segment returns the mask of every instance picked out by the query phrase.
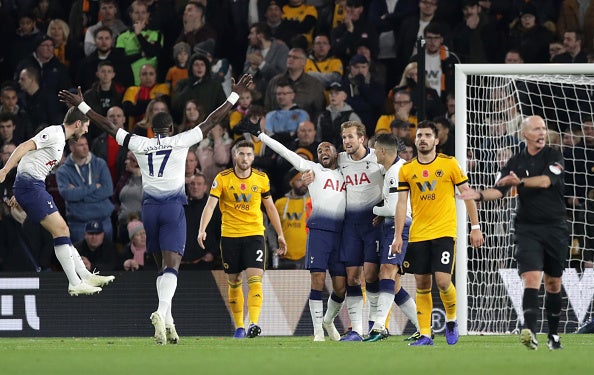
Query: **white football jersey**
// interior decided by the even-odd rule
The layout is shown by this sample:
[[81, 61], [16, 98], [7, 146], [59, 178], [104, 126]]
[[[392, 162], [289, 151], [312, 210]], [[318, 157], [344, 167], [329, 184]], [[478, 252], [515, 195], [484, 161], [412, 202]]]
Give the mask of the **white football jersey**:
[[[374, 214], [394, 219], [395, 210], [398, 200], [398, 176], [400, 168], [406, 161], [398, 157], [395, 163], [389, 168], [384, 176], [383, 195], [383, 206], [377, 206], [373, 208]], [[407, 217], [411, 219], [412, 212], [410, 202], [410, 200], [407, 200]]]
[[[199, 142], [204, 138], [199, 126], [189, 130], [171, 137], [163, 137], [156, 135], [154, 139], [136, 135], [131, 135], [128, 146], [129, 150], [135, 154], [142, 174], [143, 194], [143, 201], [149, 199], [156, 202], [177, 201], [187, 203], [185, 192], [185, 164], [189, 147]], [[123, 145], [125, 138], [130, 133], [120, 128], [115, 136], [118, 144]]]
[[346, 219], [350, 221], [367, 220], [373, 215], [373, 207], [382, 201], [383, 174], [384, 170], [383, 166], [377, 163], [377, 158], [373, 149], [368, 149], [367, 155], [360, 160], [356, 161], [351, 158], [346, 152], [341, 152], [339, 155], [338, 163], [344, 178], [347, 190]]
[[32, 138], [36, 145], [36, 149], [28, 152], [21, 159], [17, 167], [17, 175], [27, 175], [38, 180], [44, 180], [53, 168], [58, 165], [62, 157], [66, 141], [65, 136], [65, 130], [63, 125], [47, 126]]
[[346, 202], [346, 190], [343, 176], [338, 169], [329, 169], [324, 167], [319, 163], [312, 162], [301, 157], [264, 133], [261, 133], [259, 137], [264, 143], [294, 166], [299, 171], [313, 170], [315, 176], [314, 180], [308, 187], [312, 203], [312, 211], [307, 223], [308, 228], [318, 229], [336, 232], [342, 230], [342, 224], [344, 219]]

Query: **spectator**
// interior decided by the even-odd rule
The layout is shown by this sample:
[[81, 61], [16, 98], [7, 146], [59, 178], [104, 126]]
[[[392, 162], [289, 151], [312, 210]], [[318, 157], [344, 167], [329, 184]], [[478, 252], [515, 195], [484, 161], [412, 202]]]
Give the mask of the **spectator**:
[[[98, 63], [96, 75], [97, 79], [92, 85], [90, 89], [84, 92], [84, 99], [94, 111], [104, 116], [106, 115], [109, 108], [122, 105], [122, 99], [126, 88], [120, 84], [114, 81], [115, 75], [114, 65], [108, 60], [103, 60]], [[93, 134], [97, 132], [89, 132]]]
[[388, 108], [391, 109], [385, 114], [380, 116], [376, 124], [374, 134], [378, 134], [382, 132], [391, 132], [391, 123], [396, 119], [406, 122], [412, 127], [411, 134], [413, 140], [416, 135], [416, 125], [418, 121], [416, 116], [411, 113], [413, 106], [413, 102], [411, 98], [411, 94], [404, 90], [402, 90], [395, 93], [392, 99], [392, 106]]
[[230, 95], [232, 87], [232, 69], [229, 61], [225, 58], [216, 58], [214, 54], [215, 43], [213, 39], [209, 39], [194, 46], [194, 51], [207, 57], [210, 63], [211, 77], [222, 85], [225, 95]]
[[[117, 143], [114, 137], [109, 136], [106, 132], [101, 132], [93, 141], [91, 144], [91, 152], [98, 157], [106, 161], [114, 186], [117, 182], [121, 174], [124, 170], [124, 163], [126, 155], [126, 150], [120, 147]], [[125, 128], [126, 119], [123, 110], [119, 106], [115, 106], [108, 109], [106, 117], [118, 128]]]
[[537, 9], [533, 4], [527, 3], [520, 8], [519, 18], [510, 29], [508, 40], [508, 49], [516, 49], [520, 51], [526, 63], [544, 63], [549, 61], [548, 46], [553, 37], [552, 33], [542, 25], [537, 22]]
[[497, 37], [496, 25], [489, 13], [483, 12], [478, 0], [463, 0], [463, 10], [464, 20], [456, 26], [453, 32], [453, 49], [458, 52], [463, 63], [495, 63], [501, 61], [501, 52], [499, 49], [500, 43]]
[[70, 42], [72, 46], [84, 53], [84, 44], [85, 30], [94, 25], [99, 21], [99, 17], [100, 3], [95, 0], [91, 1], [87, 0], [75, 0], [71, 5], [68, 21], [71, 30], [70, 37], [71, 41]]
[[371, 80], [371, 76], [369, 70], [369, 62], [363, 55], [354, 55], [349, 62], [349, 72], [345, 79], [343, 79], [342, 85], [349, 89], [347, 102], [353, 109], [361, 119], [366, 128], [366, 133], [370, 135], [374, 134], [375, 125], [381, 112], [384, 101], [384, 91], [382, 86]]
[[204, 5], [196, 1], [191, 0], [187, 2], [184, 8], [182, 21], [183, 23], [183, 31], [177, 38], [176, 43], [185, 42], [189, 44], [192, 51], [196, 45], [209, 39], [217, 40], [217, 34], [215, 29], [208, 24], [206, 16], [206, 10]]
[[201, 173], [200, 171], [198, 159], [195, 150], [189, 149], [187, 153], [185, 164], [185, 176], [186, 194], [187, 192], [187, 188], [190, 181], [197, 173]]
[[196, 154], [198, 158], [200, 169], [206, 179], [207, 186], [211, 186], [212, 182], [217, 174], [218, 173], [227, 168], [231, 157], [231, 146], [233, 142], [224, 127], [218, 124], [213, 127], [199, 144], [196, 150]]
[[561, 42], [558, 40], [554, 40], [549, 43], [549, 51], [550, 61], [551, 61], [557, 56], [562, 54], [566, 52], [563, 42]]
[[42, 32], [46, 32], [49, 28], [49, 24], [51, 20], [58, 19], [65, 19], [65, 14], [61, 6], [57, 0], [35, 0], [34, 3], [37, 3], [30, 9], [35, 18], [35, 22], [37, 26]]
[[293, 29], [290, 21], [286, 20], [283, 16], [283, 12], [280, 5], [274, 1], [269, 1], [264, 18], [266, 23], [269, 27], [271, 37], [277, 40], [282, 41], [287, 45], [291, 45], [291, 41], [297, 33], [297, 30]]
[[157, 59], [161, 54], [164, 43], [163, 36], [160, 31], [147, 28], [150, 18], [150, 14], [146, 3], [139, 0], [134, 0], [130, 6], [130, 17], [132, 21], [132, 30], [125, 31], [117, 37], [116, 47], [123, 48], [131, 66], [133, 76], [135, 85], [140, 85], [140, 71], [142, 66], [149, 64], [157, 69]]
[[363, 15], [364, 10], [364, 0], [347, 0], [345, 16], [343, 22], [331, 30], [331, 43], [335, 55], [340, 58], [345, 65], [356, 53], [356, 44], [360, 39], [365, 38], [369, 39], [370, 45], [371, 55], [376, 57], [378, 50], [378, 37], [375, 26]]
[[450, 156], [455, 156], [455, 144], [454, 129], [448, 119], [444, 117], [438, 117], [433, 120], [435, 124], [437, 131], [437, 137], [439, 141], [436, 147], [437, 152]]
[[9, 61], [9, 67], [13, 72], [16, 68], [18, 63], [33, 52], [36, 48], [38, 36], [41, 35], [39, 29], [36, 27], [34, 15], [28, 12], [26, 13], [21, 13], [18, 17], [18, 27], [15, 35], [11, 38], [10, 49], [9, 47], [10, 53], [6, 56]]
[[144, 64], [140, 70], [140, 84], [137, 86], [132, 86], [128, 87], [124, 94], [122, 101], [122, 106], [128, 118], [130, 128], [143, 119], [149, 102], [154, 99], [159, 98], [167, 103], [170, 96], [170, 90], [168, 84], [157, 82], [157, 72], [155, 66], [148, 64]]
[[308, 46], [311, 45], [313, 37], [313, 32], [317, 23], [317, 16], [318, 18], [317, 10], [313, 5], [305, 4], [305, 0], [289, 0], [287, 4], [282, 7], [283, 19], [288, 25], [290, 29], [304, 36], [308, 42]]
[[[394, 119], [390, 124], [390, 130], [393, 135], [397, 137], [400, 141], [404, 142], [408, 139], [408, 145], [413, 145], [412, 141], [413, 135], [411, 129], [411, 125], [409, 122], [398, 119]], [[408, 158], [404, 160], [409, 160]]]
[[250, 28], [248, 37], [249, 45], [246, 54], [243, 72], [252, 74], [254, 85], [253, 90], [255, 102], [263, 103], [268, 83], [273, 77], [286, 71], [287, 65], [287, 57], [289, 50], [287, 46], [281, 41], [271, 37], [269, 25], [262, 23], [255, 23]]
[[269, 111], [280, 107], [276, 95], [276, 87], [281, 80], [287, 80], [292, 86], [295, 93], [294, 103], [307, 112], [310, 118], [316, 118], [323, 109], [325, 104], [324, 87], [319, 81], [305, 73], [304, 69], [307, 59], [305, 51], [300, 48], [292, 48], [287, 55], [287, 69], [286, 73], [275, 76], [269, 83], [266, 89], [265, 106]]
[[[582, 50], [582, 38], [583, 36], [581, 32], [576, 30], [569, 30], [564, 33], [563, 40], [563, 46], [566, 52], [565, 53], [561, 53], [551, 59], [551, 62], [556, 63], [587, 63], [587, 53]], [[550, 52], [550, 46], [549, 49]]]
[[[418, 65], [416, 61], [412, 61], [405, 67], [399, 84], [390, 91], [388, 95], [388, 100], [392, 99], [396, 92], [403, 91], [407, 91], [412, 99], [413, 105], [411, 110], [417, 117], [422, 116], [426, 118], [431, 118], [442, 115], [444, 111], [443, 105], [438, 93], [438, 92], [431, 87], [429, 82], [425, 77], [425, 109], [426, 113], [422, 114], [418, 112], [421, 107], [422, 98], [420, 90], [421, 87], [418, 84]], [[446, 95], [446, 102], [448, 95], [453, 95], [452, 91]], [[388, 108], [392, 107], [387, 105]]]
[[563, 38], [567, 30], [583, 30], [583, 39], [585, 42], [583, 47], [586, 53], [592, 52], [594, 45], [593, 46], [594, 34], [594, 1], [580, 0], [566, 0], [561, 2], [558, 19], [556, 24], [557, 28], [557, 34], [559, 38]]
[[12, 115], [15, 126], [15, 135], [16, 139], [26, 140], [31, 138], [34, 134], [30, 118], [26, 112], [19, 106], [18, 102], [17, 89], [10, 84], [4, 84], [0, 89], [0, 114], [4, 113], [8, 113]]
[[308, 57], [304, 69], [305, 72], [311, 76], [319, 80], [325, 88], [328, 88], [331, 83], [338, 81], [342, 78], [343, 72], [343, 66], [341, 60], [331, 55], [329, 50], [331, 49], [329, 36], [325, 34], [318, 34], [314, 40], [312, 52]]
[[174, 126], [174, 133], [177, 134], [189, 129], [192, 129], [204, 119], [203, 112], [200, 107], [196, 100], [190, 98], [186, 103], [182, 120], [178, 126]]
[[47, 34], [54, 41], [54, 56], [67, 68], [69, 68], [69, 72], [75, 71], [73, 63], [77, 61], [79, 57], [68, 44], [68, 38], [70, 31], [68, 24], [60, 19], [54, 19], [49, 22]]
[[176, 85], [179, 81], [188, 77], [188, 62], [190, 55], [191, 49], [189, 44], [184, 42], [179, 42], [174, 45], [173, 52], [173, 56], [175, 64], [174, 66], [170, 67], [165, 77], [165, 81], [170, 87], [171, 92], [174, 92]]
[[[244, 117], [249, 114], [249, 110], [252, 104], [253, 97], [251, 91], [247, 91], [240, 94], [240, 97], [236, 106], [230, 115], [229, 120], [229, 124], [230, 130], [234, 133], [233, 129]], [[239, 134], [232, 134], [235, 141], [242, 135]]]
[[178, 82], [175, 90], [172, 95], [172, 115], [177, 121], [181, 120], [186, 102], [190, 99], [194, 99], [201, 104], [205, 113], [209, 113], [216, 109], [220, 103], [225, 101], [225, 95], [221, 84], [211, 78], [210, 66], [210, 62], [206, 56], [195, 53], [191, 57], [188, 66], [189, 67], [188, 78]]
[[0, 113], [0, 146], [7, 144], [13, 144], [17, 145], [24, 141], [24, 139], [15, 137], [15, 130], [16, 128], [15, 123], [15, 119], [13, 115], [9, 113]]
[[525, 61], [520, 51], [515, 49], [511, 49], [506, 52], [504, 59], [504, 63], [509, 64], [523, 64]]
[[154, 136], [152, 125], [152, 121], [154, 116], [158, 113], [165, 112], [169, 113], [169, 109], [166, 102], [160, 97], [158, 97], [150, 101], [147, 106], [143, 119], [134, 125], [133, 129], [133, 133], [138, 135], [145, 136], [149, 138], [153, 138]]
[[142, 222], [136, 219], [134, 219], [127, 224], [127, 228], [130, 242], [124, 251], [125, 258], [127, 258], [123, 263], [123, 267], [125, 271], [135, 271], [147, 269], [155, 269], [156, 267], [151, 255], [146, 252], [146, 232]]
[[89, 221], [85, 226], [84, 235], [84, 239], [74, 244], [80, 255], [87, 269], [91, 271], [95, 270], [100, 271], [111, 271], [116, 269], [118, 261], [117, 251], [111, 239], [107, 236], [103, 229], [103, 224], [99, 221]]
[[105, 26], [111, 30], [112, 40], [112, 46], [119, 35], [127, 30], [127, 26], [118, 18], [119, 9], [118, 8], [118, 2], [115, 0], [99, 0], [99, 21], [86, 29], [84, 40], [84, 52], [85, 56], [91, 55], [97, 48], [95, 38], [95, 34], [98, 29]]
[[61, 111], [62, 105], [56, 104], [55, 97], [50, 97], [50, 93], [45, 90], [41, 90], [39, 80], [39, 70], [32, 66], [28, 66], [20, 71], [18, 82], [24, 94], [23, 101], [23, 110], [29, 114], [34, 133], [50, 124], [59, 123], [62, 118]]
[[359, 117], [350, 105], [346, 102], [348, 95], [347, 88], [339, 82], [335, 82], [330, 85], [329, 104], [323, 112], [319, 115], [317, 122], [317, 138], [320, 142], [325, 141], [332, 143], [338, 151], [342, 148], [341, 123], [348, 121], [361, 121]]
[[117, 221], [117, 225], [116, 242], [123, 245], [129, 241], [127, 227], [130, 217], [141, 217], [141, 209], [143, 192], [141, 172], [136, 158], [132, 152], [128, 151], [125, 160], [125, 171], [121, 175], [114, 190], [114, 201], [116, 205]]
[[356, 53], [354, 54], [363, 55], [369, 61], [370, 65], [369, 70], [371, 75], [371, 79], [378, 84], [384, 88], [386, 84], [387, 75], [387, 71], [386, 66], [378, 61], [372, 57], [371, 53], [370, 40], [367, 38], [361, 38], [356, 44]]
[[205, 242], [205, 249], [200, 248], [196, 240], [201, 216], [207, 201], [209, 188], [204, 175], [197, 173], [191, 177], [188, 186], [188, 204], [184, 206], [187, 230], [185, 251], [182, 258], [181, 269], [199, 270], [219, 268], [220, 264], [220, 253], [219, 246], [221, 235], [221, 213], [217, 206], [213, 212], [213, 216], [206, 229], [207, 235]]
[[86, 223], [93, 220], [101, 222], [108, 238], [112, 238], [113, 234], [111, 217], [114, 207], [110, 200], [113, 193], [113, 184], [105, 161], [90, 153], [87, 138], [83, 135], [76, 142], [70, 141], [70, 155], [56, 173], [59, 191], [66, 203], [66, 217], [70, 231], [70, 236], [75, 243], [83, 239]]
[[269, 135], [274, 135], [283, 139], [293, 137], [297, 130], [299, 123], [309, 119], [307, 112], [297, 106], [295, 102], [295, 93], [291, 84], [287, 81], [279, 81], [275, 87], [276, 93], [276, 101], [278, 104], [278, 109], [271, 111], [266, 114], [266, 130]]
[[113, 47], [113, 34], [109, 27], [103, 26], [95, 30], [94, 37], [96, 49], [89, 55], [82, 60], [79, 67], [77, 75], [77, 81], [84, 91], [91, 88], [92, 83], [96, 81], [96, 74], [99, 63], [106, 60], [110, 61], [114, 68], [115, 75], [114, 80], [125, 87], [131, 86], [134, 82], [134, 78], [130, 64], [123, 49]]

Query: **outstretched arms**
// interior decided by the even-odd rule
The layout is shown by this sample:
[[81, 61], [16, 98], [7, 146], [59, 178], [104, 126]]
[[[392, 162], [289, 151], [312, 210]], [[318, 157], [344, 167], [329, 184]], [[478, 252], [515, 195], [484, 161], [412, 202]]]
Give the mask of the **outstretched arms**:
[[97, 113], [90, 108], [84, 101], [82, 93], [80, 86], [78, 88], [78, 94], [76, 95], [67, 90], [61, 90], [58, 94], [60, 100], [70, 106], [75, 106], [105, 132], [111, 135], [115, 138], [118, 128], [116, 125], [111, 122], [105, 117]]
[[225, 102], [212, 112], [208, 116], [203, 122], [198, 125], [202, 132], [205, 136], [214, 126], [222, 121], [229, 112], [239, 98], [239, 94], [248, 90], [252, 84], [252, 76], [248, 74], [244, 74], [237, 83], [233, 82], [232, 92]]

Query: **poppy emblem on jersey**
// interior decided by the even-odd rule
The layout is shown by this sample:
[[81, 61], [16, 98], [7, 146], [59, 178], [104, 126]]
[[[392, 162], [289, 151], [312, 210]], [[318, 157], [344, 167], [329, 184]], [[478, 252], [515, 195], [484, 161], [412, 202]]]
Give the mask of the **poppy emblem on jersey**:
[[256, 192], [258, 191], [258, 187], [254, 185], [254, 186], [251, 187], [251, 191]]
[[422, 175], [424, 178], [430, 177], [429, 176], [429, 171], [427, 170], [423, 170]]
[[246, 189], [246, 185], [242, 183], [241, 185], [240, 183], [240, 188], [241, 190], [245, 190]]
[[560, 163], [556, 162], [550, 165], [549, 164], [549, 169], [552, 173], [556, 175], [560, 175], [563, 170], [563, 166]]
[[438, 177], [442, 177], [444, 173], [442, 173], [444, 172], [440, 169], [436, 171], [435, 174]]

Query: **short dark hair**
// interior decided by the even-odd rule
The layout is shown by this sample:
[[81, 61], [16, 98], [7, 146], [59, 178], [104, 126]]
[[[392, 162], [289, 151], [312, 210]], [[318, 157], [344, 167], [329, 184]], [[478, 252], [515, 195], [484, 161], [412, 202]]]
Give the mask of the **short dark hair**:
[[109, 60], [108, 59], [104, 60], [101, 60], [97, 65], [97, 70], [102, 67], [105, 66], [109, 66], [115, 69], [115, 65]]
[[71, 107], [67, 112], [65, 116], [63, 121], [65, 125], [70, 125], [77, 121], [81, 121], [83, 123], [88, 122], [90, 121], [88, 117], [84, 114], [76, 107]]
[[11, 121], [15, 125], [16, 118], [12, 113], [6, 112], [0, 112], [0, 122], [4, 122]]
[[435, 138], [436, 137], [438, 136], [438, 132], [434, 122], [429, 120], [424, 120], [417, 124], [417, 130], [423, 128], [427, 128], [431, 129], [434, 134]]
[[107, 31], [110, 35], [111, 36], [113, 37], [113, 31], [107, 26], [102, 26], [93, 31], [93, 37], [96, 38], [99, 32], [103, 31]]
[[155, 114], [153, 118], [152, 119], [152, 126], [155, 130], [160, 129], [168, 129], [171, 125], [172, 127], [173, 121], [172, 116], [167, 112], [160, 112], [156, 114]]
[[377, 149], [377, 145], [381, 145], [382, 146], [391, 152], [396, 153], [397, 153], [398, 149], [398, 145], [399, 145], [397, 137], [390, 133], [381, 133], [377, 135], [376, 134], [375, 144]]
[[271, 37], [271, 30], [268, 24], [264, 22], [257, 22], [253, 24], [252, 24], [250, 28], [255, 28], [255, 30], [257, 34], [263, 34], [265, 39], [269, 40]]

